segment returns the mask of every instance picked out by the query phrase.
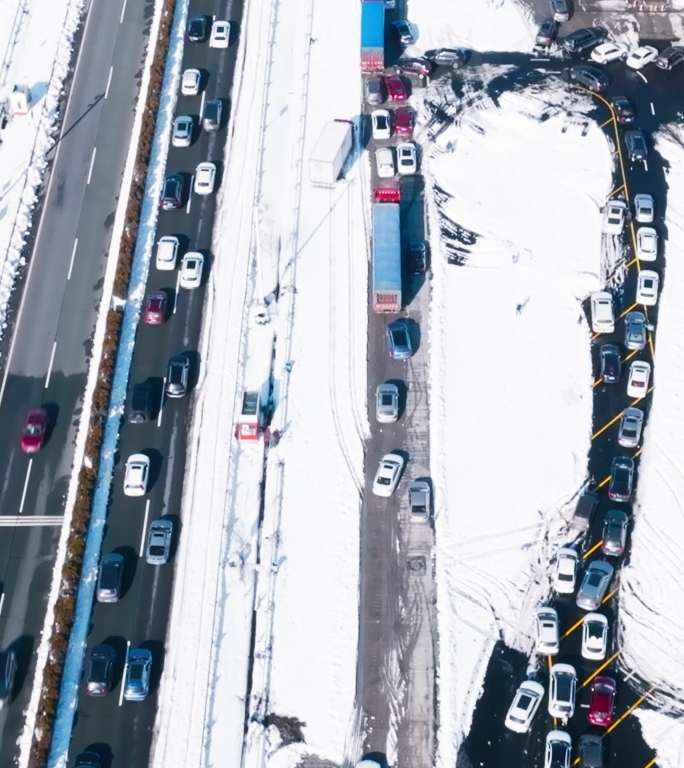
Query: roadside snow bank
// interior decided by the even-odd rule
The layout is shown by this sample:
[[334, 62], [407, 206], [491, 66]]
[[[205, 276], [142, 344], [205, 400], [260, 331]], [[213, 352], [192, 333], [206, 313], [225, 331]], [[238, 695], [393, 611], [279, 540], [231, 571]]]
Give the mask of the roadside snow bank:
[[642, 450], [629, 564], [623, 567], [621, 575], [619, 625], [622, 652], [621, 663], [626, 669], [635, 673], [645, 692], [655, 685], [657, 691], [650, 699], [651, 703], [664, 708], [664, 714], [637, 709], [646, 740], [658, 748], [658, 766], [675, 768], [682, 765], [682, 746], [684, 742], [684, 659], [679, 651], [684, 644], [684, 620], [681, 616], [681, 607], [684, 603], [684, 553], [680, 544], [684, 539], [684, 396], [684, 343], [682, 336], [684, 313], [681, 296], [684, 291], [684, 265], [681, 260], [684, 243], [684, 126], [675, 126], [659, 131], [655, 146], [667, 165], [667, 207], [664, 212], [667, 237], [663, 238], [665, 265], [664, 280], [659, 302], [656, 360], [657, 381]]
[[[605, 279], [605, 265], [601, 264], [601, 204], [610, 190], [612, 165], [608, 142], [591, 120], [586, 130], [567, 121], [566, 110], [572, 108], [564, 88], [549, 99], [549, 86], [536, 96], [533, 90], [501, 95], [498, 106], [486, 99], [466, 108], [452, 128], [447, 149], [426, 145], [423, 169], [435, 193], [430, 208], [434, 277], [431, 421], [433, 478], [439, 491], [436, 524], [440, 654], [439, 687], [440, 730], [438, 765], [455, 765], [458, 745], [467, 734], [493, 645], [499, 640], [528, 653], [533, 609], [549, 589], [547, 566], [562, 527], [564, 509], [586, 476], [592, 416], [590, 333], [580, 302]], [[461, 266], [447, 264], [445, 248]]]

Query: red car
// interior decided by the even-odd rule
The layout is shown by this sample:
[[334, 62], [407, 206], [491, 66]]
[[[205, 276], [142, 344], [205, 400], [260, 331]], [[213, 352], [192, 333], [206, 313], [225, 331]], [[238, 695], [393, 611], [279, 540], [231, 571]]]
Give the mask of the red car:
[[591, 684], [590, 693], [590, 701], [588, 713], [588, 722], [594, 725], [605, 727], [609, 726], [613, 720], [613, 711], [616, 692], [616, 683], [613, 678], [604, 676], [597, 676]]
[[22, 432], [20, 444], [21, 450], [27, 454], [33, 454], [39, 452], [43, 446], [47, 427], [47, 412], [42, 408], [31, 409], [27, 415]]
[[408, 94], [403, 81], [402, 78], [396, 75], [384, 76], [385, 84], [389, 99], [396, 102], [406, 101], [408, 97]]
[[409, 107], [400, 107], [395, 112], [395, 133], [400, 136], [411, 137], [413, 133], [414, 125], [414, 111]]
[[146, 299], [143, 310], [143, 323], [151, 325], [158, 325], [165, 322], [167, 315], [167, 294], [163, 291], [158, 291], [150, 294]]

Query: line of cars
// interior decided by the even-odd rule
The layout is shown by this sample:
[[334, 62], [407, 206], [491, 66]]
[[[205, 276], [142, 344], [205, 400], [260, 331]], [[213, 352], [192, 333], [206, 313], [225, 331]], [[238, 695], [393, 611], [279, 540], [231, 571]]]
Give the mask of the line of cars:
[[[111, 643], [103, 642], [94, 646], [88, 655], [84, 671], [84, 691], [90, 697], [105, 697], [122, 680], [121, 699], [131, 702], [143, 702], [149, 694], [155, 658], [151, 649], [144, 646], [132, 647], [127, 644], [121, 672], [117, 667], [120, 654]], [[132, 385], [126, 407], [127, 421], [132, 424], [143, 424], [153, 421], [164, 407], [167, 399], [181, 399], [189, 392], [193, 364], [189, 353], [174, 354], [169, 361], [164, 377], [150, 378]], [[170, 273], [177, 271], [177, 289], [193, 290], [201, 287], [205, 263], [204, 253], [189, 250], [181, 256], [181, 236], [165, 235], [157, 241], [154, 265], [157, 272]], [[202, 131], [209, 134], [218, 131], [222, 124], [223, 102], [219, 98], [206, 101], [202, 97], [199, 117], [191, 114], [181, 114], [174, 119], [171, 135], [171, 146], [182, 149], [192, 145]], [[160, 201], [160, 211], [172, 211], [182, 207], [188, 188], [200, 196], [214, 192], [217, 172], [215, 163], [207, 161], [199, 164], [193, 177], [194, 184], [187, 186], [184, 174], [174, 174], [166, 177]], [[115, 551], [102, 554], [96, 584], [96, 601], [101, 604], [115, 604], [123, 597], [126, 563], [123, 555]], [[144, 556], [148, 566], [162, 566], [170, 561], [175, 524], [171, 517], [162, 516], [151, 521], [145, 537]], [[231, 22], [197, 15], [188, 21], [185, 38], [191, 43], [208, 42], [210, 48], [225, 49], [230, 44]], [[151, 460], [147, 453], [137, 452], [128, 456], [124, 466], [123, 493], [128, 498], [144, 498], [150, 486]], [[141, 317], [144, 326], [159, 326], [164, 324], [175, 310], [171, 303], [171, 291], [157, 290], [149, 293], [144, 299]], [[207, 85], [207, 73], [188, 67], [182, 74], [179, 93], [185, 97], [200, 97]], [[101, 768], [101, 755], [89, 750], [77, 756], [75, 765], [81, 768]]]
[[[580, 657], [587, 662], [604, 662], [608, 654], [610, 630], [608, 617], [598, 611], [608, 598], [616, 568], [610, 559], [621, 557], [625, 551], [629, 527], [629, 513], [619, 506], [631, 503], [634, 489], [635, 459], [630, 455], [617, 455], [612, 459], [607, 490], [608, 500], [615, 504], [604, 513], [600, 548], [602, 556], [589, 561], [580, 580], [581, 556], [574, 546], [564, 546], [557, 551], [553, 571], [553, 589], [557, 595], [575, 595], [575, 607], [586, 612], [582, 618]], [[545, 768], [569, 768], [571, 764], [599, 768], [605, 764], [602, 731], [613, 723], [617, 684], [612, 676], [595, 673], [588, 683], [589, 693], [586, 719], [590, 730], [579, 737], [579, 757], [572, 761], [572, 740], [570, 734], [555, 727], [547, 733], [545, 744]], [[564, 725], [574, 716], [578, 686], [577, 671], [572, 664], [549, 661], [548, 713]], [[509, 730], [521, 733], [528, 731], [545, 695], [544, 685], [536, 679], [528, 679], [520, 685], [507, 712], [505, 724]], [[535, 619], [535, 652], [550, 657], [559, 654], [562, 636], [558, 611], [550, 605], [537, 607]], [[647, 347], [649, 332], [653, 331], [644, 312], [630, 309], [625, 315], [622, 343], [629, 356], [633, 357]], [[598, 291], [590, 296], [591, 329], [596, 336], [615, 333], [616, 327], [613, 297], [609, 291]], [[617, 443], [621, 448], [639, 449], [645, 413], [633, 402], [621, 412], [617, 428]], [[607, 386], [618, 385], [622, 376], [622, 354], [618, 343], [602, 343], [598, 350], [599, 382]], [[649, 391], [651, 364], [645, 360], [633, 359], [628, 368], [626, 396], [635, 401], [642, 400]], [[604, 212], [603, 232], [610, 237], [621, 237], [631, 212], [625, 199], [617, 198], [607, 202]], [[582, 534], [587, 532], [600, 499], [598, 492], [590, 487], [581, 494], [570, 528]], [[659, 281], [658, 272], [638, 269], [635, 303], [646, 307], [657, 305]], [[637, 263], [657, 261], [659, 235], [651, 225], [636, 230]], [[656, 216], [653, 195], [641, 193], [633, 197], [633, 218], [639, 224], [652, 225]], [[562, 5], [564, 0], [553, 1], [552, 6]]]

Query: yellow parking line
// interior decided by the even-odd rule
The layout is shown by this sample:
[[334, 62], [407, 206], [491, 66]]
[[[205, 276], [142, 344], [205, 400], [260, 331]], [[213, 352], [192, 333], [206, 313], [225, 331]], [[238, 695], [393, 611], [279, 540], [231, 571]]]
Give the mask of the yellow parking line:
[[610, 117], [599, 126], [602, 130], [604, 127], [612, 122], [612, 117]]
[[631, 311], [636, 307], [639, 305], [636, 302], [626, 309], [619, 315], [619, 319], [621, 319], [624, 317]]
[[639, 262], [639, 261], [637, 257], [634, 257], [626, 264], [626, 268], [629, 269], [632, 265], [636, 263], [638, 266]]
[[[607, 201], [611, 200], [614, 196], [620, 193], [624, 188], [624, 184], [621, 185], [610, 192], [607, 198]], [[601, 127], [607, 123], [612, 121], [610, 119], [604, 123]]]
[[651, 394], [654, 388], [652, 385], [647, 391], [644, 396], [643, 398], [638, 398], [634, 399], [631, 403], [631, 406], [635, 406], [641, 403], [650, 394]]
[[653, 334], [649, 334], [648, 341], [652, 359], [653, 362], [655, 362], [655, 354], [652, 335]]
[[563, 639], [567, 637], [571, 634], [580, 626], [584, 623], [584, 617], [581, 617], [578, 621], [567, 630], [565, 632], [562, 636]]
[[638, 699], [616, 720], [608, 727], [604, 733], [604, 736], [609, 734], [618, 727], [618, 725], [636, 709], [650, 694], [654, 690], [655, 686], [653, 686], [648, 692], [644, 694]]
[[602, 376], [593, 383], [592, 388], [594, 388], [600, 384], [603, 380]]
[[618, 413], [617, 415], [612, 418], [591, 436], [592, 441], [599, 436], [608, 429], [619, 420], [624, 412], [624, 410]]
[[615, 589], [606, 595], [602, 601], [602, 605], [606, 604], [616, 593], [617, 593], [618, 589], [617, 586]]
[[583, 554], [582, 558], [583, 560], [590, 556], [602, 545], [603, 541], [603, 539], [602, 539], [597, 542], [588, 550]]
[[612, 476], [610, 475], [609, 475], [601, 481], [600, 482], [596, 487], [597, 490], [599, 490], [604, 487], [604, 486], [610, 482]]
[[641, 455], [643, 448], [639, 448], [636, 452], [635, 451], [634, 458], [638, 458]]
[[643, 768], [651, 768], [656, 765], [656, 757], [655, 757], [651, 759]]
[[627, 362], [633, 358], [638, 352], [638, 350], [633, 350], [627, 354], [624, 359], [624, 362]]
[[583, 688], [587, 685], [607, 667], [619, 656], [620, 652], [621, 651], [617, 651], [608, 659], [602, 664], [589, 676], [581, 683], [580, 688]]

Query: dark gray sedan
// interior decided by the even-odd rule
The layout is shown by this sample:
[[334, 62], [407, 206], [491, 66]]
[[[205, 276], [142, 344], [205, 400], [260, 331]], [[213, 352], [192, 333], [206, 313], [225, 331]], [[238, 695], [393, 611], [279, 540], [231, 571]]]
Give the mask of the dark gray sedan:
[[173, 525], [172, 521], [164, 518], [159, 518], [151, 523], [149, 531], [146, 552], [146, 562], [151, 565], [162, 565], [168, 562], [170, 554], [171, 543], [173, 532]]
[[624, 344], [627, 349], [639, 351], [645, 348], [647, 340], [646, 318], [643, 312], [637, 311], [632, 311], [627, 314], [625, 318], [625, 331]]
[[625, 132], [624, 136], [628, 154], [630, 161], [646, 161], [648, 150], [644, 134], [638, 130], [632, 130]]
[[628, 527], [628, 516], [623, 510], [613, 509], [605, 514], [602, 539], [602, 549], [603, 553], [609, 556], [621, 556], [624, 552], [626, 542]]
[[591, 562], [586, 570], [576, 597], [576, 605], [580, 608], [584, 610], [594, 611], [600, 606], [607, 592], [614, 573], [614, 568], [607, 560], [595, 560]]

